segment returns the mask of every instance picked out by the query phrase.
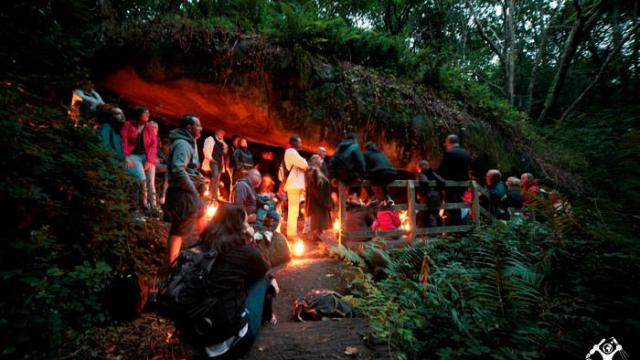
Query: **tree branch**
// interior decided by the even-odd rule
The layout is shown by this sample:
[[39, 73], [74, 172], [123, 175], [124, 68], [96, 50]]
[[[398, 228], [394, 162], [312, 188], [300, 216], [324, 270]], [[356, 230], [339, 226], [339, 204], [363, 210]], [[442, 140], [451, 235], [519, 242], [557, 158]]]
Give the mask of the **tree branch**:
[[597, 74], [589, 84], [582, 92], [574, 101], [563, 113], [558, 121], [558, 125], [562, 123], [567, 117], [580, 103], [588, 93], [598, 82], [604, 73], [607, 66], [611, 61], [617, 53], [619, 53], [623, 46], [634, 34], [640, 25], [640, 22], [636, 22], [635, 24], [628, 32], [625, 36], [614, 49], [612, 49], [605, 60], [602, 64]]
[[472, 5], [466, 0], [465, 2], [470, 11], [472, 15], [477, 28], [480, 35], [489, 45], [492, 51], [499, 57], [501, 62], [504, 63], [504, 55], [495, 42], [488, 36], [484, 30], [484, 28], [480, 22], [476, 12]]

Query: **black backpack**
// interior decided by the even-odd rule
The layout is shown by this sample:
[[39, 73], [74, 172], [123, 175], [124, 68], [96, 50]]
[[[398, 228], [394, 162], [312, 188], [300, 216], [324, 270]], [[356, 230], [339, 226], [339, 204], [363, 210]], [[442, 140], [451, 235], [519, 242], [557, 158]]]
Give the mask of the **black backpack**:
[[283, 159], [279, 167], [278, 172], [278, 180], [282, 183], [286, 183], [286, 181], [291, 171], [291, 169], [287, 169], [285, 162], [285, 160]]
[[181, 335], [186, 341], [194, 345], [205, 345], [210, 341], [215, 325], [210, 317], [219, 299], [208, 296], [206, 285], [206, 278], [211, 271], [218, 254], [215, 250], [205, 251], [200, 247], [196, 246], [186, 250], [182, 250], [170, 269], [168, 277], [159, 290], [158, 300], [164, 307], [170, 317], [174, 320]]

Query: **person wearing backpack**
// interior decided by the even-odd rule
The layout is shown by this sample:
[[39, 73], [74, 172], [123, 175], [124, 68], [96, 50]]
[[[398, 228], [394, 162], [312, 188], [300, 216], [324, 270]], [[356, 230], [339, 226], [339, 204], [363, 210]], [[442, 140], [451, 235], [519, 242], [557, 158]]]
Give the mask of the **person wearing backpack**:
[[372, 204], [376, 204], [381, 201], [384, 201], [390, 205], [394, 205], [393, 201], [388, 194], [387, 186], [397, 178], [397, 172], [385, 154], [378, 148], [376, 144], [372, 142], [368, 142], [365, 146], [366, 151], [364, 155], [366, 164], [365, 179], [369, 180], [370, 183], [375, 196], [370, 202]]
[[184, 237], [192, 233], [200, 216], [204, 214], [204, 204], [200, 196], [204, 191], [204, 178], [198, 170], [199, 166], [199, 161], [196, 143], [202, 132], [202, 128], [198, 116], [191, 114], [185, 114], [180, 121], [180, 127], [171, 131], [169, 137], [172, 142], [168, 159], [169, 187], [164, 207], [165, 221], [171, 223], [167, 247], [169, 264], [173, 263], [180, 251]]
[[[232, 359], [239, 358], [250, 349], [258, 334], [261, 324], [265, 320], [274, 321], [272, 314], [263, 314], [269, 283], [267, 276], [270, 264], [260, 251], [252, 244], [246, 230], [250, 226], [246, 223], [247, 217], [245, 211], [239, 205], [223, 204], [218, 210], [214, 218], [202, 233], [200, 245], [204, 251], [216, 250], [217, 254], [215, 261], [205, 280], [206, 303], [215, 300], [215, 305], [211, 306], [208, 315], [211, 325], [209, 341], [204, 350], [208, 358], [225, 358]], [[272, 279], [272, 286], [276, 283]]]
[[293, 237], [297, 236], [297, 229], [299, 213], [299, 206], [302, 194], [305, 189], [305, 172], [308, 167], [307, 162], [298, 152], [302, 145], [302, 141], [299, 135], [292, 135], [289, 141], [289, 145], [285, 152], [283, 161], [285, 169], [288, 174], [285, 181], [284, 190], [287, 194], [288, 203], [287, 226], [287, 236], [293, 240]]
[[331, 158], [329, 164], [329, 176], [331, 179], [335, 179], [347, 185], [351, 185], [360, 179], [364, 178], [366, 166], [364, 155], [362, 153], [358, 144], [358, 135], [355, 133], [349, 133], [341, 143], [339, 143], [334, 154]]

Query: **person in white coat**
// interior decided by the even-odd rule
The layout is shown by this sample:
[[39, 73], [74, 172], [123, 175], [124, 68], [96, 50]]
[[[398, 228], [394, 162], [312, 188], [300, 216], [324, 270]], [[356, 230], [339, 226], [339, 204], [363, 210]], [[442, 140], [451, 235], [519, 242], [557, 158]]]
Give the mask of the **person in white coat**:
[[284, 163], [286, 168], [289, 173], [284, 186], [284, 190], [287, 194], [288, 202], [287, 236], [291, 238], [297, 236], [297, 228], [299, 212], [299, 207], [301, 196], [305, 188], [305, 172], [308, 167], [307, 162], [298, 152], [302, 145], [302, 141], [299, 135], [292, 135], [289, 141], [290, 145], [285, 152], [284, 157]]

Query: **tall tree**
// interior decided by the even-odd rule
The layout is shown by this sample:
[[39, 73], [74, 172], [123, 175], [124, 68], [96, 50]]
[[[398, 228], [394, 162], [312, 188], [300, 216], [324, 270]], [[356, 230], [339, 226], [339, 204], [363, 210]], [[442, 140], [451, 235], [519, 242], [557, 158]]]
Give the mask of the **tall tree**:
[[555, 105], [566, 78], [568, 71], [577, 51], [578, 47], [582, 40], [584, 35], [589, 31], [601, 15], [601, 0], [597, 0], [590, 6], [588, 10], [583, 9], [583, 5], [580, 0], [574, 0], [574, 7], [576, 11], [575, 21], [565, 42], [564, 48], [560, 57], [556, 73], [549, 87], [544, 105], [537, 120], [537, 125], [543, 125], [550, 109]]

